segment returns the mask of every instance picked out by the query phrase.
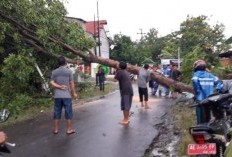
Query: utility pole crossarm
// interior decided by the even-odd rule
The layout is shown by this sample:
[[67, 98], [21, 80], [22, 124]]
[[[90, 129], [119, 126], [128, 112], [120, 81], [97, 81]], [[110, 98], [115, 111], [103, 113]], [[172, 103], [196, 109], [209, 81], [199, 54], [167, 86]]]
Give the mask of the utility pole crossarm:
[[140, 35], [141, 35], [141, 40], [143, 37], [143, 35], [147, 34], [142, 32], [144, 31], [141, 29], [140, 28], [140, 33], [136, 33]]

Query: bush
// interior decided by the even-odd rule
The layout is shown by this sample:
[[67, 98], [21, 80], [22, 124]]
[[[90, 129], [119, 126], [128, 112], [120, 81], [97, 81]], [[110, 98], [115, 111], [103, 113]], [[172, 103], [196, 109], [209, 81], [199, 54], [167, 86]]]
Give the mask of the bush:
[[24, 94], [17, 94], [16, 97], [11, 100], [3, 99], [1, 99], [0, 103], [0, 107], [1, 109], [5, 108], [9, 110], [10, 111], [12, 115], [19, 115], [20, 113], [20, 112], [33, 106], [40, 107], [44, 106], [46, 107], [50, 106], [51, 102], [51, 99], [45, 98], [36, 98], [36, 99]]
[[22, 94], [23, 95], [18, 95], [8, 104], [7, 105], [7, 110], [8, 108], [13, 115], [18, 115], [20, 112], [21, 111], [26, 108], [30, 105], [33, 104], [33, 99], [29, 96]]
[[178, 151], [179, 156], [186, 156], [188, 144], [193, 143], [195, 143], [194, 142], [188, 130], [191, 126], [196, 125], [196, 121], [195, 108], [191, 108], [189, 107], [190, 103], [189, 102], [187, 103], [179, 102], [181, 103], [176, 104], [171, 107], [171, 112], [173, 116], [174, 122], [174, 130], [178, 131], [181, 134], [180, 139], [177, 144], [176, 147], [177, 153]]
[[86, 92], [90, 90], [92, 86], [93, 88], [94, 85], [90, 82], [78, 82], [77, 85], [77, 91], [80, 92]]

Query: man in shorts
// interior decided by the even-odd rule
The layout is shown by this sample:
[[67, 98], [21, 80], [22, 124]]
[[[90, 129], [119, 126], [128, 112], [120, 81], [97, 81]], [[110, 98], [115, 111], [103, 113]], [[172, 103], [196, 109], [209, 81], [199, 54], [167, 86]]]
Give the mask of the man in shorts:
[[120, 62], [119, 65], [119, 69], [116, 73], [114, 79], [116, 80], [114, 81], [119, 81], [119, 86], [121, 98], [121, 109], [123, 112], [124, 119], [120, 122], [119, 123], [124, 125], [129, 124], [129, 116], [132, 102], [133, 94], [133, 90], [130, 75], [127, 71], [126, 68], [127, 68], [127, 64], [123, 62]]
[[142, 69], [141, 67], [139, 70], [137, 85], [138, 83], [138, 88], [139, 96], [141, 104], [141, 107], [145, 107], [143, 108], [148, 109], [150, 108], [148, 105], [148, 92], [147, 83], [149, 82], [150, 78], [150, 72], [147, 70], [149, 69], [149, 65], [147, 64], [145, 64]]
[[59, 121], [61, 118], [62, 110], [63, 106], [65, 111], [66, 127], [66, 131], [67, 135], [69, 135], [75, 133], [75, 131], [73, 130], [71, 121], [73, 117], [72, 102], [72, 96], [76, 99], [77, 99], [77, 95], [75, 90], [75, 86], [73, 76], [73, 74], [71, 70], [67, 68], [66, 61], [64, 57], [59, 57], [58, 59], [59, 67], [53, 71], [52, 72], [50, 84], [54, 89], [54, 96], [55, 100], [54, 105], [54, 125], [53, 134], [57, 134], [59, 130]]

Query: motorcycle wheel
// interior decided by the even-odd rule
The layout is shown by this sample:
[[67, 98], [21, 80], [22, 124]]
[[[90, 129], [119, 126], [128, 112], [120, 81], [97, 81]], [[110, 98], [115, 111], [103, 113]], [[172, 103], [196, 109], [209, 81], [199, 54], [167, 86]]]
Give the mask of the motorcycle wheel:
[[226, 148], [226, 146], [221, 144], [217, 147], [217, 152], [216, 156], [219, 157], [224, 157], [224, 153]]

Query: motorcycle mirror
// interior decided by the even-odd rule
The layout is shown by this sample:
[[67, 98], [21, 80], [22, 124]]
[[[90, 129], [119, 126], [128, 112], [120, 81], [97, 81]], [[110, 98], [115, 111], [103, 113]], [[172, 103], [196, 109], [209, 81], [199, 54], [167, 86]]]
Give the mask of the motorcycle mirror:
[[10, 111], [6, 109], [2, 109], [1, 111], [0, 109], [0, 123], [4, 122], [9, 118], [10, 112]]

